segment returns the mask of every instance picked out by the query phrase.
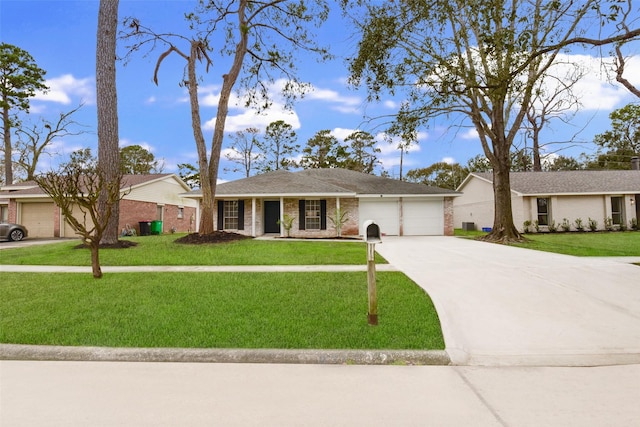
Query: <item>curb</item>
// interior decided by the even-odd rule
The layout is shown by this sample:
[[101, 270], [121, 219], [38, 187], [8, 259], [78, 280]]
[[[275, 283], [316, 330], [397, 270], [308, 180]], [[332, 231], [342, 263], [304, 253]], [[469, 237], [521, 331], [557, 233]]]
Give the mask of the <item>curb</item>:
[[10, 344], [0, 344], [0, 360], [39, 361], [88, 361], [153, 362], [204, 363], [253, 363], [290, 364], [343, 364], [366, 365], [450, 365], [451, 361], [446, 351], [442, 350], [302, 350], [276, 349], [206, 349], [172, 348], [128, 348], [49, 346]]

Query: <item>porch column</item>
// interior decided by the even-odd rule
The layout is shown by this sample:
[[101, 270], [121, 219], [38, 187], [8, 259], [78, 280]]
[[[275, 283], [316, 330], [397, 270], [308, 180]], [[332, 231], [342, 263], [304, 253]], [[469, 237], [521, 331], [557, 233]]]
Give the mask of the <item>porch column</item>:
[[280, 232], [280, 237], [284, 237], [284, 229], [282, 226], [282, 225], [284, 222], [284, 217], [283, 219], [284, 211], [284, 198], [282, 197], [280, 197], [280, 224], [279, 228]]
[[251, 212], [252, 217], [251, 222], [252, 220], [251, 229], [251, 235], [252, 237], [256, 237], [256, 197], [252, 198], [252, 214]]

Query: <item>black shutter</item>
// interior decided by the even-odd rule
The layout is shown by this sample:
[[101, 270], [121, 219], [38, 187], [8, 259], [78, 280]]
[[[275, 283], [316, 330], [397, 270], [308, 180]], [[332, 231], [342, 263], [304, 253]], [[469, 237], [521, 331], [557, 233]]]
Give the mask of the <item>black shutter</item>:
[[238, 230], [244, 230], [244, 200], [239, 200], [238, 203]]
[[299, 200], [299, 230], [305, 230], [305, 200]]
[[326, 230], [327, 228], [326, 211], [327, 213], [327, 201], [325, 200], [320, 200], [321, 214], [320, 212], [321, 218], [320, 216], [321, 224], [321, 230]]
[[224, 214], [224, 201], [222, 200], [218, 200], [217, 224], [217, 229], [219, 230], [223, 230]]

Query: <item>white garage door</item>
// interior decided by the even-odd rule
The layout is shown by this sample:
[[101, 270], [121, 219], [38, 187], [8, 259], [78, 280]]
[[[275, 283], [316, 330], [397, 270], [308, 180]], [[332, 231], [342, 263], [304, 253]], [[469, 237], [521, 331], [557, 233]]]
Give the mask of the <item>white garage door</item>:
[[392, 198], [364, 199], [360, 198], [359, 203], [360, 235], [363, 235], [363, 223], [368, 220], [373, 220], [380, 227], [380, 232], [384, 235], [399, 235], [399, 221], [398, 198]]
[[21, 203], [21, 222], [27, 229], [29, 237], [54, 237], [54, 203]]
[[444, 231], [444, 218], [443, 201], [430, 199], [411, 199], [403, 198], [403, 235], [443, 235]]

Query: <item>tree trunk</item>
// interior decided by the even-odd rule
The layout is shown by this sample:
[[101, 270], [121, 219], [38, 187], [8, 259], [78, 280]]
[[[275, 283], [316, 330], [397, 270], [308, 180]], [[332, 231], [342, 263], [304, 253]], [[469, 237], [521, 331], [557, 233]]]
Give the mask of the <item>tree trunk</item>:
[[187, 85], [190, 98], [192, 128], [196, 145], [198, 157], [198, 164], [200, 176], [200, 186], [202, 194], [200, 223], [199, 228], [199, 234], [210, 234], [214, 232], [213, 219], [213, 196], [209, 182], [209, 166], [207, 160], [207, 152], [205, 139], [202, 131], [201, 118], [199, 109], [198, 90], [198, 80], [196, 72], [196, 66], [198, 59], [199, 50], [204, 48], [200, 41], [191, 40], [190, 54], [187, 58], [188, 81]]
[[9, 110], [7, 106], [3, 110], [3, 122], [4, 144], [4, 151], [5, 155], [4, 159], [5, 175], [5, 185], [9, 185], [13, 183], [12, 158], [11, 130], [11, 123], [9, 117]]
[[539, 140], [539, 135], [540, 131], [537, 127], [533, 129], [533, 171], [538, 172], [542, 171], [540, 151]]
[[99, 246], [100, 242], [91, 240], [90, 245], [91, 251], [92, 269], [93, 277], [97, 279], [102, 278], [102, 273], [99, 258]]
[[208, 176], [204, 176], [201, 169], [201, 187], [203, 196], [202, 205], [202, 213], [200, 223], [200, 234], [205, 234], [208, 232], [213, 232], [213, 221], [214, 203], [221, 150], [224, 137], [224, 132], [225, 124], [228, 112], [228, 104], [233, 87], [240, 73], [247, 50], [248, 42], [248, 33], [244, 14], [247, 4], [247, 0], [241, 0], [238, 9], [238, 30], [240, 39], [236, 47], [233, 63], [228, 73], [223, 76], [223, 83], [219, 99], [208, 170]]
[[[98, 168], [109, 183], [120, 177], [120, 166], [119, 143], [115, 60], [116, 56], [116, 38], [119, 0], [100, 0], [99, 10], [96, 55], [96, 89], [98, 120]], [[102, 237], [101, 244], [114, 244], [118, 242], [119, 228], [119, 199], [114, 201], [105, 231]], [[101, 207], [100, 211], [105, 213], [108, 200], [106, 189], [102, 190], [99, 203]]]

